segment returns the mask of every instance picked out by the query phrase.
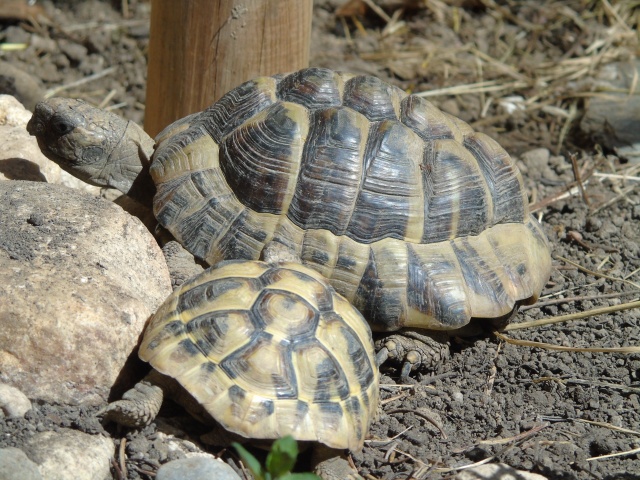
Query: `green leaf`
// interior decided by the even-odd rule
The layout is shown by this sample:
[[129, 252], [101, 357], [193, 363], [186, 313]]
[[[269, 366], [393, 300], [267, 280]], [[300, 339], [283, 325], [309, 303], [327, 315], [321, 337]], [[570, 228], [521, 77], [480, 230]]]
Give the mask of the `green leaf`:
[[270, 475], [265, 476], [265, 473], [260, 463], [250, 452], [237, 442], [232, 443], [232, 445], [236, 450], [242, 461], [245, 465], [253, 474], [256, 478], [256, 480], [269, 480]]
[[272, 446], [271, 450], [267, 456], [266, 461], [266, 469], [273, 477], [278, 479], [287, 474], [293, 469], [298, 453], [297, 442], [290, 436], [286, 436], [275, 441]]
[[278, 480], [323, 480], [318, 476], [312, 473], [291, 473], [279, 478]]

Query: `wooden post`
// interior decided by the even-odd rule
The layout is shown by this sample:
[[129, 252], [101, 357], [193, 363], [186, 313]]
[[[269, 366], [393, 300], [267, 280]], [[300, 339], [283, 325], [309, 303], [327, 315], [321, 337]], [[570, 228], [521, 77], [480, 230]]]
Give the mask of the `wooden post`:
[[312, 10], [312, 0], [152, 0], [147, 90], [144, 128], [152, 137], [174, 120], [205, 108], [229, 90], [252, 77], [292, 71], [308, 66]]

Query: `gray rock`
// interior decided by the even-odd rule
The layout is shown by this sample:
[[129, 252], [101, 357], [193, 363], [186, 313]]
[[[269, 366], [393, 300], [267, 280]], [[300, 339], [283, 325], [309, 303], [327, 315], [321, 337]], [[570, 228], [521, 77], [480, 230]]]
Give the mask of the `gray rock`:
[[156, 480], [208, 480], [212, 479], [221, 480], [241, 480], [238, 474], [228, 465], [210, 455], [200, 455], [169, 462], [161, 466], [158, 470], [156, 476]]
[[636, 60], [612, 63], [603, 67], [594, 82], [599, 95], [591, 97], [587, 100], [585, 113], [581, 121], [580, 126], [584, 133], [604, 146], [615, 150], [618, 154], [627, 158], [632, 161], [640, 161], [640, 95], [637, 89], [629, 96], [630, 88], [635, 85], [636, 78], [640, 71], [640, 63]]
[[0, 480], [44, 480], [38, 468], [37, 464], [31, 461], [23, 451], [17, 448], [9, 447], [0, 449]]
[[363, 478], [352, 468], [347, 459], [341, 456], [333, 456], [331, 457], [319, 462], [314, 469], [314, 473], [324, 480], [363, 480]]
[[112, 203], [69, 188], [44, 183], [8, 181], [0, 183], [0, 326], [0, 380], [18, 388], [29, 397], [60, 403], [98, 404], [105, 402], [116, 379], [126, 381], [120, 374], [127, 359], [131, 356], [146, 321], [171, 291], [169, 273], [161, 251], [153, 237], [137, 218], [132, 217]]
[[91, 435], [73, 430], [63, 429], [57, 432], [49, 431], [35, 434], [24, 448], [27, 455], [30, 459], [37, 463], [42, 477], [48, 480], [103, 480], [111, 477], [110, 470], [111, 459], [115, 452], [115, 445], [111, 439], [97, 435]]
[[522, 163], [524, 167], [523, 170], [532, 178], [537, 180], [541, 178], [555, 178], [556, 176], [550, 166], [550, 151], [545, 148], [537, 148], [526, 152], [521, 155]]
[[28, 411], [32, 409], [32, 404], [25, 394], [19, 390], [9, 385], [0, 383], [0, 415], [10, 418], [22, 418]]
[[0, 60], [0, 94], [5, 94], [17, 97], [22, 104], [26, 105], [29, 109], [33, 109], [38, 101], [43, 100], [45, 91], [40, 79], [16, 67], [10, 63]]
[[543, 476], [538, 474], [517, 470], [506, 464], [499, 463], [497, 464], [487, 464], [464, 470], [459, 472], [454, 476], [454, 480], [548, 480]]

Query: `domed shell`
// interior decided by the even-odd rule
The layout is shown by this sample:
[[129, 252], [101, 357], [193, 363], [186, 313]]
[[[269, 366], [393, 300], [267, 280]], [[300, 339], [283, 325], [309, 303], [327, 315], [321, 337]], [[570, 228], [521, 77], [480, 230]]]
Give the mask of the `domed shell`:
[[508, 314], [518, 302], [535, 302], [550, 273], [550, 248], [538, 222], [530, 215], [522, 179], [512, 159], [496, 142], [427, 102], [371, 76], [344, 74], [317, 67], [282, 76], [257, 78], [234, 89], [202, 113], [182, 120], [161, 132], [151, 172], [158, 190], [153, 204], [157, 218], [187, 249], [210, 264], [229, 259], [258, 259], [267, 243], [276, 241], [331, 281], [334, 288], [356, 306], [376, 330], [395, 330], [404, 326], [452, 330], [467, 323], [471, 317], [492, 318]]
[[145, 332], [139, 355], [161, 373], [173, 377], [226, 429], [249, 438], [275, 439], [289, 434], [299, 440], [318, 441], [334, 448], [360, 449], [377, 409], [379, 380], [370, 330], [360, 313], [338, 294], [317, 272], [298, 264], [268, 265], [262, 262], [231, 261], [225, 262], [185, 283], [170, 296], [154, 316]]

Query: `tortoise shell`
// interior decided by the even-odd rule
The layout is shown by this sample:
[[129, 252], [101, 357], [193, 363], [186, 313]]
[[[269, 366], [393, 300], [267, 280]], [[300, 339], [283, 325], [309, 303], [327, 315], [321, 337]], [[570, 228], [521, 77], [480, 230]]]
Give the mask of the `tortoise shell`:
[[518, 302], [533, 303], [550, 275], [549, 246], [538, 222], [530, 215], [522, 179], [512, 159], [496, 142], [418, 96], [410, 95], [374, 77], [342, 73], [311, 67], [285, 76], [261, 77], [238, 86], [206, 110], [174, 123], [158, 135], [151, 173], [158, 190], [153, 203], [156, 217], [188, 250], [212, 265], [226, 259], [259, 259], [266, 244], [276, 242], [331, 281], [332, 286], [362, 312], [375, 330], [394, 330], [406, 326], [445, 330], [461, 327], [473, 317], [494, 318], [509, 314]]
[[145, 332], [139, 355], [161, 373], [174, 378], [226, 429], [249, 438], [272, 439], [289, 434], [299, 440], [319, 441], [333, 448], [359, 450], [377, 409], [379, 376], [375, 362], [371, 331], [359, 312], [343, 298], [316, 272], [299, 264], [270, 265], [256, 261], [230, 261], [195, 277], [173, 292], [152, 318]]

